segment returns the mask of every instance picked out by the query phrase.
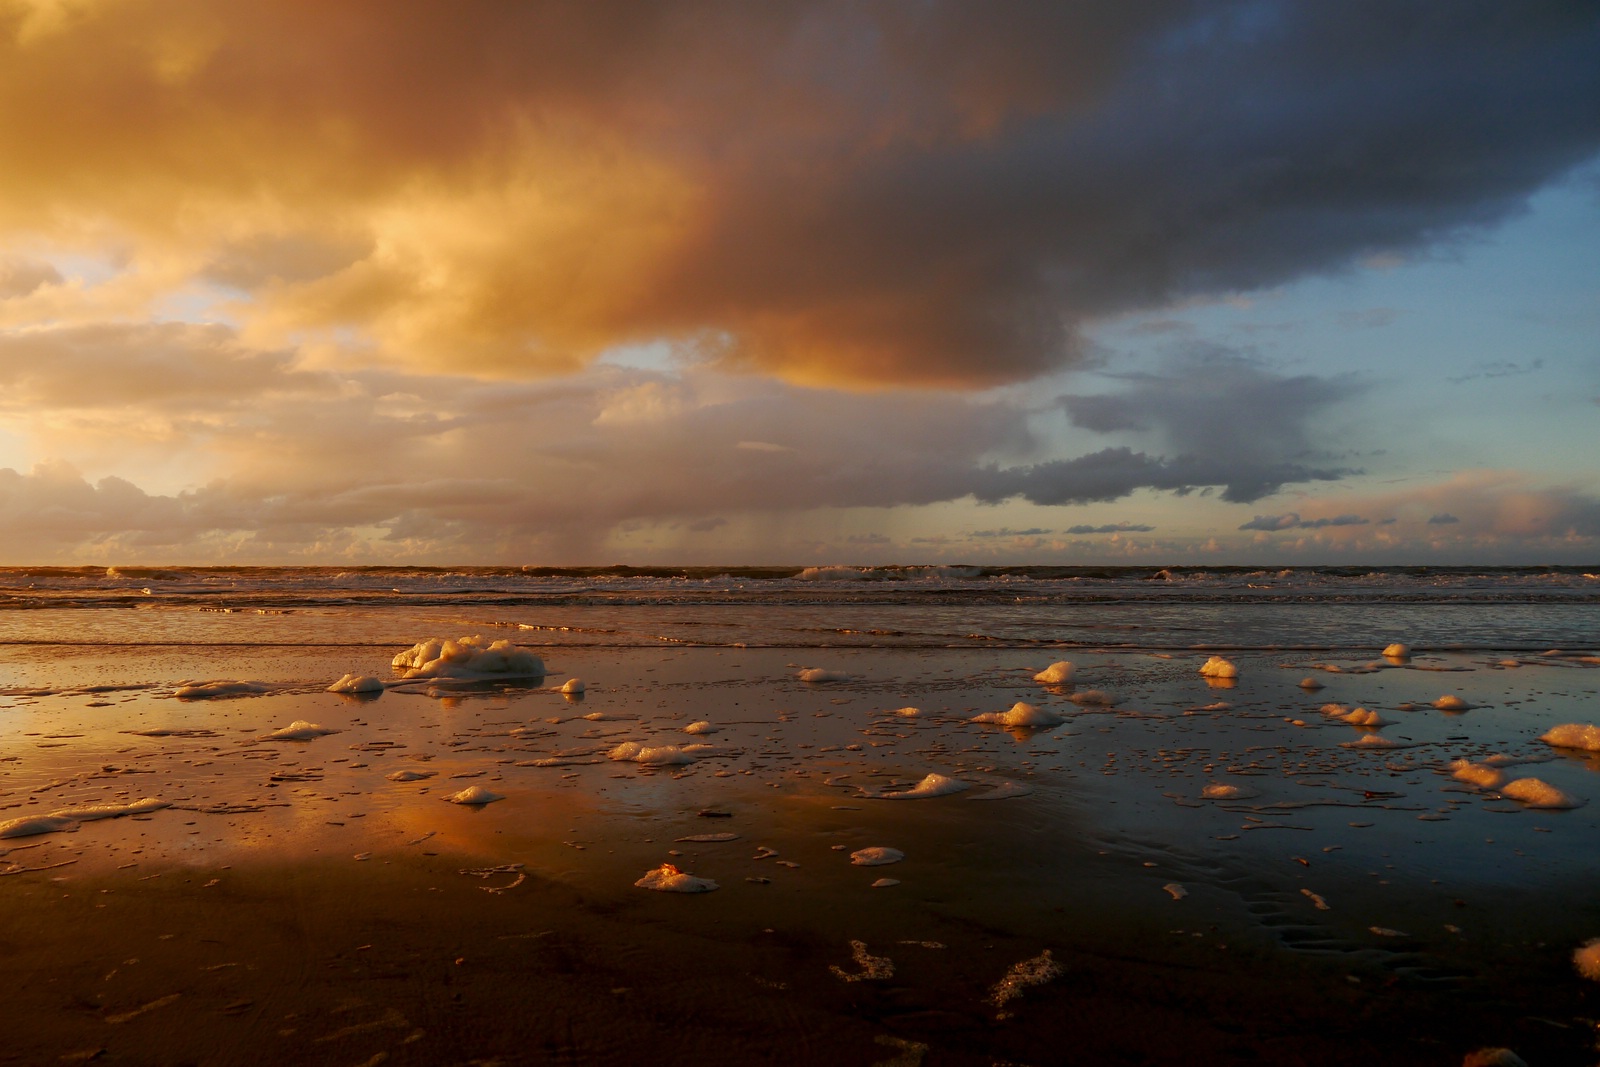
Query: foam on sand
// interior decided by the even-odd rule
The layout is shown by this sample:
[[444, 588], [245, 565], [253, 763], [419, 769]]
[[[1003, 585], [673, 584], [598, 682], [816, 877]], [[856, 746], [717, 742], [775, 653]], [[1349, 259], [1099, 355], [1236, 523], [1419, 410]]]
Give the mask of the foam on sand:
[[893, 848], [878, 846], [873, 846], [854, 851], [850, 855], [852, 865], [864, 866], [881, 866], [900, 862], [904, 860], [905, 854], [901, 851]]
[[896, 709], [891, 713], [897, 716], [907, 718], [913, 718], [920, 717], [922, 713], [921, 709], [913, 706], [909, 706]]
[[366, 675], [346, 674], [327, 688], [327, 692], [347, 694], [381, 693], [385, 687], [382, 680], [374, 676]]
[[799, 671], [797, 676], [801, 681], [809, 683], [823, 683], [847, 681], [851, 678], [847, 673], [818, 668], [807, 668]]
[[288, 726], [261, 736], [257, 740], [266, 741], [308, 741], [318, 737], [340, 732], [336, 729], [328, 728], [302, 720], [296, 720]]
[[1579, 974], [1584, 978], [1595, 981], [1600, 981], [1600, 938], [1595, 938], [1587, 941], [1573, 952], [1573, 963]]
[[407, 769], [393, 771], [385, 776], [387, 780], [403, 783], [428, 779], [436, 776], [438, 772], [434, 771], [423, 771]]
[[1109, 707], [1116, 703], [1116, 698], [1111, 694], [1101, 690], [1088, 690], [1076, 693], [1068, 697], [1072, 702], [1081, 706]]
[[664, 863], [658, 867], [648, 872], [634, 883], [636, 887], [664, 892], [689, 893], [702, 893], [716, 890], [720, 887], [714, 880], [692, 876], [681, 871], [671, 863]]
[[970, 783], [964, 782], [936, 773], [930, 773], [911, 789], [902, 791], [877, 794], [878, 799], [921, 799], [938, 797], [948, 795], [970, 789]]
[[684, 732], [693, 735], [708, 735], [714, 733], [719, 732], [721, 728], [714, 725], [707, 721], [699, 721], [690, 724], [684, 728]]
[[625, 742], [616, 746], [607, 753], [609, 759], [617, 761], [628, 761], [649, 765], [686, 765], [697, 761], [702, 754], [713, 749], [708, 745], [692, 745], [680, 747], [671, 745], [651, 747], [635, 742]]
[[92, 805], [61, 809], [45, 815], [27, 816], [0, 822], [0, 839], [30, 836], [47, 833], [75, 830], [80, 822], [150, 813], [170, 806], [170, 802], [152, 798], [145, 798], [125, 804]]
[[1451, 778], [1485, 789], [1494, 789], [1504, 781], [1504, 773], [1497, 768], [1484, 763], [1474, 763], [1464, 758], [1453, 761], [1450, 765]]
[[1062, 716], [1029, 703], [1018, 701], [1009, 711], [984, 713], [973, 717], [970, 721], [979, 723], [994, 724], [1012, 727], [1038, 727], [1056, 725], [1063, 721]]
[[1382, 655], [1389, 658], [1398, 659], [1404, 659], [1409, 658], [1411, 651], [1410, 646], [1402, 642], [1397, 642], [1387, 645], [1382, 651]]
[[1066, 683], [1072, 678], [1074, 670], [1072, 663], [1068, 661], [1058, 661], [1033, 676], [1033, 680], [1041, 684], [1052, 685]]
[[1308, 691], [1315, 691], [1323, 689], [1325, 685], [1313, 677], [1308, 676], [1302, 679], [1298, 684], [1300, 688]]
[[1554, 747], [1596, 752], [1600, 752], [1600, 726], [1589, 724], [1562, 724], [1551, 728], [1537, 739]]
[[1258, 791], [1246, 786], [1224, 783], [1212, 783], [1205, 786], [1202, 790], [1201, 795], [1203, 799], [1224, 800], [1230, 800], [1251, 798], [1259, 795]]
[[885, 957], [876, 957], [868, 953], [866, 944], [858, 940], [850, 940], [853, 962], [862, 970], [857, 974], [851, 974], [836, 965], [830, 965], [830, 971], [837, 977], [846, 982], [885, 980], [893, 977], [895, 969], [892, 959]]
[[586, 693], [586, 684], [582, 679], [576, 678], [569, 678], [560, 688], [560, 692], [567, 695], [580, 695]]
[[212, 680], [201, 682], [185, 682], [176, 689], [174, 694], [178, 699], [193, 700], [252, 695], [257, 695], [271, 691], [271, 687], [262, 683], [231, 680]]
[[1353, 726], [1367, 728], [1378, 728], [1388, 725], [1388, 721], [1382, 718], [1377, 712], [1361, 707], [1356, 707], [1343, 716], [1343, 721]]
[[509, 678], [542, 678], [545, 673], [544, 663], [538, 656], [503, 639], [488, 641], [480, 635], [453, 639], [430, 638], [395, 656], [391, 667], [404, 679], [429, 678], [481, 679]]
[[1499, 788], [1500, 794], [1518, 801], [1530, 808], [1560, 810], [1576, 808], [1582, 806], [1584, 802], [1537, 778], [1519, 778], [1506, 783]]
[[503, 795], [495, 793], [482, 786], [475, 785], [445, 798], [449, 802], [461, 805], [476, 806], [481, 806], [505, 799]]
[[1463, 711], [1474, 707], [1458, 695], [1442, 695], [1431, 704], [1435, 709], [1445, 711]]
[[1063, 974], [1061, 966], [1052, 959], [1051, 950], [1045, 949], [1040, 956], [1015, 964], [991, 990], [987, 1002], [998, 1009], [1020, 996], [1028, 988], [1048, 982]]
[[1364, 735], [1355, 741], [1341, 743], [1340, 747], [1350, 749], [1389, 749], [1413, 747], [1409, 744], [1390, 739], [1374, 733]]
[[1223, 657], [1212, 655], [1199, 669], [1199, 673], [1208, 678], [1216, 678], [1233, 679], [1238, 677], [1239, 673], [1237, 665]]

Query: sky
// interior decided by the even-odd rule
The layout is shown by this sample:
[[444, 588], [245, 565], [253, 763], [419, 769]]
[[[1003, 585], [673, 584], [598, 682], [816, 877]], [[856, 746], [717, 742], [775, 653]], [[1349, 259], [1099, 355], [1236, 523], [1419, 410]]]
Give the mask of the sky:
[[1590, 2], [1151, 0], [1135, 4], [824, 0], [791, 3], [203, 0], [0, 0], [0, 564], [159, 564], [1600, 564], [1600, 5]]

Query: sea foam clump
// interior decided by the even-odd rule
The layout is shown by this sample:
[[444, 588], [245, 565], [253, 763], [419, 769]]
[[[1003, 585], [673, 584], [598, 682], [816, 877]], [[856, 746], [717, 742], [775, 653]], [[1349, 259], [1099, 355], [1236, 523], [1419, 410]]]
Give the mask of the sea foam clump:
[[327, 688], [327, 692], [346, 694], [358, 694], [380, 692], [385, 688], [382, 680], [374, 676], [346, 674]]
[[1068, 661], [1058, 661], [1034, 675], [1033, 681], [1043, 684], [1051, 685], [1067, 683], [1072, 678], [1074, 670], [1073, 664]]
[[1401, 642], [1397, 642], [1387, 645], [1382, 651], [1382, 655], [1389, 658], [1396, 659], [1404, 659], [1409, 658], [1411, 651], [1409, 645]]
[[583, 695], [586, 691], [586, 684], [581, 678], [569, 678], [560, 688], [560, 692], [566, 695]]
[[902, 851], [892, 848], [880, 846], [873, 846], [851, 852], [851, 864], [862, 866], [875, 866], [886, 865], [901, 862], [906, 857]]
[[716, 890], [720, 887], [714, 880], [692, 876], [681, 871], [674, 864], [664, 863], [662, 865], [648, 872], [634, 883], [636, 887], [665, 892], [690, 893], [702, 893]]
[[1564, 724], [1553, 727], [1537, 739], [1554, 747], [1596, 752], [1600, 752], [1600, 726], [1579, 724]]
[[1116, 699], [1113, 695], [1101, 690], [1087, 690], [1070, 695], [1068, 699], [1081, 706], [1092, 706], [1107, 707], [1115, 705]]
[[1064, 720], [1056, 713], [1019, 700], [1009, 711], [984, 713], [974, 717], [971, 721], [979, 723], [995, 724], [1011, 727], [1039, 727], [1059, 724]]
[[1574, 951], [1573, 956], [1574, 965], [1580, 975], [1589, 980], [1600, 981], [1600, 937], [1588, 941]]
[[258, 740], [293, 741], [308, 741], [318, 737], [340, 732], [336, 729], [328, 728], [303, 720], [296, 720], [288, 726], [261, 736]]
[[505, 799], [503, 795], [495, 793], [482, 786], [475, 785], [445, 798], [449, 802], [461, 805], [474, 806], [481, 806]]
[[1506, 783], [1498, 789], [1501, 795], [1518, 801], [1529, 808], [1559, 810], [1576, 808], [1584, 805], [1582, 801], [1537, 778], [1520, 778]]
[[970, 789], [970, 783], [964, 782], [936, 773], [929, 773], [917, 785], [908, 790], [878, 794], [880, 799], [923, 799], [948, 795]]
[[448, 678], [471, 679], [500, 678], [542, 678], [545, 673], [544, 663], [538, 656], [503, 639], [490, 642], [481, 636], [464, 636], [457, 639], [430, 638], [395, 656], [391, 667], [403, 678]]
[[1239, 673], [1237, 665], [1223, 657], [1212, 655], [1199, 669], [1200, 674], [1208, 678], [1216, 678], [1233, 679], [1238, 677]]
[[649, 747], [636, 742], [625, 742], [616, 746], [608, 752], [608, 758], [617, 761], [628, 761], [657, 766], [689, 764], [695, 762], [701, 754], [712, 749], [711, 745], [690, 745], [681, 747], [672, 745]]
[[46, 815], [25, 816], [0, 822], [0, 839], [28, 836], [76, 829], [80, 822], [148, 813], [171, 806], [169, 802], [153, 798], [145, 798], [125, 804], [91, 805], [57, 810]]
[[809, 683], [818, 683], [839, 682], [849, 680], [850, 676], [846, 673], [819, 668], [807, 668], [801, 670], [797, 676], [801, 681]]
[[1469, 710], [1472, 706], [1458, 695], [1443, 695], [1432, 703], [1432, 707], [1438, 710], [1447, 711], [1462, 711]]
[[1482, 763], [1474, 763], [1464, 758], [1453, 761], [1450, 765], [1451, 778], [1485, 789], [1493, 789], [1499, 786], [1504, 779], [1504, 773], [1495, 767]]

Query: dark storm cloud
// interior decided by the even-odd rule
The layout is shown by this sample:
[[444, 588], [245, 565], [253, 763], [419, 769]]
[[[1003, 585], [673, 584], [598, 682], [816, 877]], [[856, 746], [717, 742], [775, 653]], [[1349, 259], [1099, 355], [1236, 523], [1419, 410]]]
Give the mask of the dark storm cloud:
[[[114, 4], [0, 5], [0, 229], [70, 242], [83, 233], [116, 234], [132, 264], [187, 263], [193, 278], [240, 289], [239, 318], [257, 326], [361, 339], [343, 357], [506, 376], [566, 372], [614, 344], [671, 336], [727, 362], [816, 383], [972, 385], [1022, 379], [1074, 360], [1084, 321], [1199, 294], [1255, 289], [1346, 266], [1371, 253], [1406, 253], [1516, 213], [1529, 194], [1600, 148], [1600, 14], [1591, 3], [1389, 0], [1337, 2], [957, 3], [430, 3], [363, 0], [334, 4], [129, 0]], [[23, 271], [3, 287], [24, 290], [52, 279]]]

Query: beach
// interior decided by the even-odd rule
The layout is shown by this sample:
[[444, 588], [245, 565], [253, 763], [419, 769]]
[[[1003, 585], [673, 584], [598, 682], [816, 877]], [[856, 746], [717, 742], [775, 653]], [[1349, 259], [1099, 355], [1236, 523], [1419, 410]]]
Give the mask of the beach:
[[[1573, 954], [1600, 932], [1598, 754], [1540, 739], [1600, 719], [1600, 661], [1587, 649], [1180, 648], [1164, 640], [1066, 648], [1022, 636], [962, 642], [853, 625], [804, 645], [743, 628], [723, 641], [641, 640], [617, 625], [557, 629], [549, 615], [637, 624], [657, 608], [498, 607], [430, 603], [389, 609], [109, 610], [13, 613], [23, 637], [0, 646], [0, 891], [8, 1062], [198, 1063], [1216, 1063], [1459, 1063], [1481, 1048], [1511, 1048], [1529, 1065], [1593, 1062], [1600, 986], [1577, 971]], [[494, 624], [431, 675], [406, 678], [394, 659], [471, 622]], [[522, 674], [478, 657], [497, 640], [538, 658], [541, 674]], [[362, 693], [326, 691], [361, 677], [383, 682]]]

